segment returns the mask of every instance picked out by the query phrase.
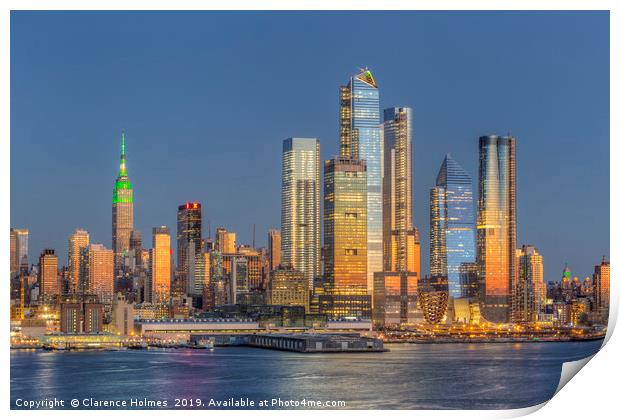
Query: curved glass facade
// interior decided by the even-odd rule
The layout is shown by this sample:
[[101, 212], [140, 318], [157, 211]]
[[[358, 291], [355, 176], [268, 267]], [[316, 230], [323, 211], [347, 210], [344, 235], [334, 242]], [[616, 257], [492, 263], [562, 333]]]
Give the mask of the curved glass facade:
[[516, 179], [515, 156], [516, 140], [512, 137], [491, 135], [479, 138], [479, 185], [477, 235], [477, 257], [479, 282], [483, 307], [483, 316], [488, 320], [494, 322], [506, 322], [510, 320], [511, 308], [511, 295], [514, 295], [515, 276], [516, 228]]

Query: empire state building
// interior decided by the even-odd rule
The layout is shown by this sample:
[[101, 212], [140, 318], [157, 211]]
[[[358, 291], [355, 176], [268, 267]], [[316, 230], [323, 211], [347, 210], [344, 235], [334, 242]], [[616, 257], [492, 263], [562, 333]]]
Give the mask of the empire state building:
[[121, 154], [119, 171], [113, 191], [112, 204], [112, 246], [115, 256], [115, 266], [120, 267], [123, 256], [128, 252], [130, 241], [130, 235], [134, 228], [133, 197], [133, 190], [131, 182], [127, 175], [125, 151], [125, 134], [123, 130], [121, 141]]

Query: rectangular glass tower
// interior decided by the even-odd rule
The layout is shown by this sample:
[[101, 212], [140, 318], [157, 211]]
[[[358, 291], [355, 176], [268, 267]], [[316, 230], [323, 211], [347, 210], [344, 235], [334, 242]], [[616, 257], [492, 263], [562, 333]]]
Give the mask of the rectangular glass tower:
[[370, 296], [367, 289], [367, 219], [366, 192], [367, 184], [365, 163], [356, 159], [349, 159], [340, 157], [325, 162], [324, 209], [324, 242], [325, 250], [324, 271], [326, 295], [320, 297], [321, 312], [333, 318], [352, 316], [370, 318]]
[[360, 73], [350, 78], [347, 85], [341, 86], [340, 91], [340, 157], [365, 161], [367, 170], [367, 288], [370, 293], [373, 287], [373, 273], [383, 271], [382, 208], [383, 148], [380, 131], [380, 118], [379, 91], [375, 80], [371, 72], [367, 69], [361, 69]]
[[282, 164], [281, 250], [281, 262], [294, 268], [304, 273], [311, 289], [315, 277], [319, 274], [320, 248], [320, 141], [316, 138], [289, 138], [283, 141]]

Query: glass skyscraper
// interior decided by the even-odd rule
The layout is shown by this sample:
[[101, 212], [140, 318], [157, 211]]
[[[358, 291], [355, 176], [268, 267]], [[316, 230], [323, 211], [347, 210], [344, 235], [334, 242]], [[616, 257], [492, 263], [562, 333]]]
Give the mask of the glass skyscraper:
[[608, 322], [610, 305], [610, 264], [603, 255], [602, 263], [594, 267], [593, 281], [594, 291], [594, 311], [599, 315], [600, 322], [604, 323]]
[[483, 317], [492, 322], [509, 322], [513, 311], [511, 297], [515, 295], [516, 275], [516, 173], [516, 141], [513, 137], [492, 135], [479, 138], [479, 180], [477, 235], [477, 251], [478, 279], [481, 296]]
[[53, 249], [44, 249], [39, 258], [38, 272], [39, 292], [39, 300], [43, 303], [51, 302], [55, 296], [59, 295], [61, 291], [58, 273], [58, 259]]
[[474, 297], [469, 294], [470, 284], [465, 268], [476, 260], [474, 209], [472, 187], [472, 180], [469, 174], [448, 154], [444, 159], [439, 171], [436, 181], [436, 186], [431, 189], [430, 200], [430, 250], [431, 274], [435, 276], [442, 276], [447, 277], [449, 295], [454, 298]]
[[90, 243], [89, 233], [85, 230], [81, 229], [76, 229], [74, 233], [69, 237], [68, 246], [68, 258], [69, 280], [69, 291], [73, 293], [78, 293], [83, 290], [81, 286], [84, 279], [81, 279], [81, 273], [80, 262], [82, 249], [88, 247]]
[[311, 289], [315, 277], [319, 274], [320, 259], [320, 141], [315, 138], [289, 138], [283, 141], [282, 164], [282, 195], [281, 218], [281, 262], [294, 268], [304, 273]]
[[513, 311], [512, 322], [531, 322], [538, 321], [542, 310], [544, 306], [544, 301], [546, 297], [546, 289], [544, 279], [544, 270], [543, 257], [535, 247], [531, 245], [523, 245], [522, 248], [516, 250], [515, 258], [516, 258], [517, 273], [516, 294], [513, 299]]
[[325, 253], [324, 264], [325, 294], [319, 297], [320, 312], [332, 317], [355, 316], [368, 318], [370, 314], [370, 296], [367, 289], [367, 217], [366, 192], [367, 184], [365, 163], [359, 160], [339, 157], [325, 162], [324, 197], [324, 243]]
[[403, 107], [384, 109], [383, 138], [384, 173], [383, 178], [383, 265], [385, 271], [416, 272], [419, 276], [419, 241], [417, 229], [413, 228], [413, 148], [412, 109]]
[[380, 130], [380, 118], [379, 91], [373, 75], [368, 69], [361, 69], [360, 73], [350, 78], [347, 84], [340, 87], [340, 158], [359, 159], [365, 161], [367, 170], [367, 244], [367, 287], [370, 292], [373, 287], [373, 273], [383, 271], [382, 214], [382, 179], [383, 175], [382, 166], [382, 144]]
[[177, 267], [181, 281], [186, 290], [194, 290], [188, 283], [189, 279], [194, 277], [195, 273], [189, 271], [194, 271], [197, 261], [200, 257], [202, 252], [202, 211], [200, 202], [188, 202], [178, 206], [177, 219]]
[[150, 258], [150, 283], [147, 289], [147, 301], [154, 303], [167, 303], [170, 297], [171, 285], [171, 244], [169, 231], [166, 226], [162, 226], [153, 228], [153, 238], [152, 242], [153, 246]]
[[28, 241], [29, 233], [27, 229], [23, 229], [11, 228], [10, 233], [10, 267], [11, 277], [21, 269], [19, 268], [28, 268]]
[[404, 106], [384, 109], [384, 121], [382, 125], [383, 165], [383, 271], [374, 273], [373, 298], [373, 318], [375, 325], [382, 327], [388, 325], [411, 323], [416, 322], [417, 303], [417, 283], [419, 279], [420, 248], [418, 231], [413, 226], [413, 140], [412, 109]]

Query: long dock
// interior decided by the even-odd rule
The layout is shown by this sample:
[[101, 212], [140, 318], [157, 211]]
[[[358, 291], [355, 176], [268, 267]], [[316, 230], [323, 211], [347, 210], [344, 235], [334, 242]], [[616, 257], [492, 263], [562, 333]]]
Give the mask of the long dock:
[[304, 353], [326, 353], [349, 352], [381, 352], [388, 351], [383, 345], [383, 341], [379, 339], [364, 337], [358, 334], [324, 334], [302, 333], [295, 334], [277, 333], [272, 334], [267, 333], [263, 334], [251, 334], [224, 336], [220, 335], [194, 334], [190, 335], [190, 342], [196, 342], [207, 339], [214, 340], [215, 346], [243, 346], [276, 350]]

